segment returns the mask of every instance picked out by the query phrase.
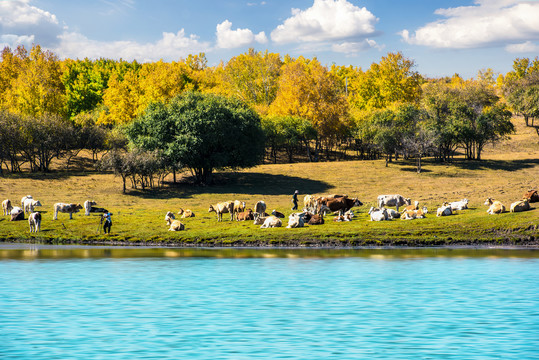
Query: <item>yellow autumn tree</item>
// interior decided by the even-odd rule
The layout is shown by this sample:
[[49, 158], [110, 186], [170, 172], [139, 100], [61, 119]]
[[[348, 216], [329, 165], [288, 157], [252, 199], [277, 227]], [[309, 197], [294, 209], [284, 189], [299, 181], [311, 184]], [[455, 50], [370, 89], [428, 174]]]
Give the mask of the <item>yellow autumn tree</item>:
[[[61, 80], [62, 74], [61, 63], [55, 54], [49, 51], [43, 51], [38, 44], [31, 49], [29, 56], [24, 56], [15, 62], [18, 69], [18, 75], [11, 77], [11, 85], [9, 93], [5, 100], [5, 106], [10, 110], [16, 113], [33, 116], [40, 116], [46, 113], [54, 114], [65, 115], [66, 107], [65, 89]], [[10, 60], [15, 61], [12, 56]]]
[[348, 107], [343, 92], [335, 76], [315, 58], [311, 60], [300, 57], [295, 60], [291, 60], [282, 67], [277, 95], [270, 107], [270, 114], [275, 115], [287, 115], [298, 116], [310, 120], [319, 135], [316, 144], [317, 151], [323, 142], [327, 149], [335, 139], [342, 135], [347, 126], [348, 114]]

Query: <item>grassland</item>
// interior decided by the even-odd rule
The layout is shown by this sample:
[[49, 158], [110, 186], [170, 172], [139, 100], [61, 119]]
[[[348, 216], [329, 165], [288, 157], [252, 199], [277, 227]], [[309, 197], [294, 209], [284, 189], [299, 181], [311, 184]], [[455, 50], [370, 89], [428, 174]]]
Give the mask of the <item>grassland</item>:
[[[0, 179], [0, 197], [16, 203], [26, 194], [31, 194], [44, 204], [39, 210], [43, 213], [42, 233], [29, 234], [27, 221], [9, 222], [7, 216], [0, 217], [0, 240], [54, 243], [174, 245], [189, 246], [411, 246], [456, 245], [520, 245], [537, 247], [539, 243], [539, 203], [530, 211], [522, 213], [506, 213], [495, 216], [487, 215], [483, 201], [489, 196], [508, 204], [520, 199], [526, 189], [539, 187], [539, 139], [533, 129], [524, 127], [521, 120], [514, 120], [518, 132], [509, 140], [486, 149], [482, 161], [465, 161], [457, 157], [453, 163], [448, 165], [425, 160], [422, 174], [416, 173], [414, 160], [399, 160], [386, 167], [384, 161], [359, 161], [265, 165], [237, 172], [223, 172], [216, 174], [217, 185], [203, 187], [181, 184], [146, 191], [134, 190], [122, 195], [121, 180], [113, 175], [81, 170], [67, 172], [59, 170], [45, 174], [10, 174]], [[231, 222], [226, 214], [222, 223], [217, 223], [215, 213], [208, 213], [208, 204], [235, 199], [245, 201], [248, 207], [253, 207], [257, 200], [265, 200], [269, 210], [275, 209], [286, 214], [291, 212], [291, 195], [296, 188], [303, 194], [327, 194], [340, 193], [359, 198], [365, 204], [356, 210], [354, 221], [336, 223], [328, 216], [324, 225], [293, 229], [280, 228], [262, 229], [250, 222]], [[453, 201], [468, 197], [471, 207], [454, 216], [438, 218], [432, 213], [425, 219], [409, 221], [370, 222], [367, 213], [370, 206], [375, 205], [377, 195], [384, 193], [399, 193], [418, 201], [432, 212], [445, 200]], [[87, 199], [93, 199], [101, 206], [114, 212], [112, 234], [104, 235], [99, 229], [99, 218], [78, 213], [70, 221], [67, 214], [59, 214], [59, 220], [53, 221], [52, 205], [56, 202], [82, 202]], [[180, 207], [193, 210], [197, 217], [183, 220], [187, 231], [169, 232], [163, 218], [167, 211], [177, 212]]]

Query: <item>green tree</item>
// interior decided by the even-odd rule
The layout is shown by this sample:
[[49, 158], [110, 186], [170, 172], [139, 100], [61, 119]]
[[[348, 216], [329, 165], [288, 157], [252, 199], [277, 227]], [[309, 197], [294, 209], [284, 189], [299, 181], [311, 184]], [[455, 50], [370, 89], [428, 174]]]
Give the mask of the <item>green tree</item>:
[[147, 113], [137, 118], [127, 129], [128, 136], [133, 144], [146, 150], [162, 149], [164, 154], [174, 154], [174, 160], [191, 170], [195, 176], [197, 183], [212, 184], [212, 175], [214, 170], [229, 168], [235, 169], [249, 167], [259, 164], [263, 158], [264, 152], [264, 135], [262, 130], [259, 116], [249, 107], [237, 100], [231, 100], [216, 95], [193, 92], [187, 92], [176, 97], [169, 103], [165, 105], [155, 105], [149, 108]]

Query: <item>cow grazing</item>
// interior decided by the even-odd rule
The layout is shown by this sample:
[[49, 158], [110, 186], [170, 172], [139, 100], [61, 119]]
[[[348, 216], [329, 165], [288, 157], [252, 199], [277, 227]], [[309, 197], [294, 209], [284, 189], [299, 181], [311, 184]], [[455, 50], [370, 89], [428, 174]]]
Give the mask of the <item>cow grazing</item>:
[[195, 217], [195, 214], [190, 210], [189, 209], [185, 210], [181, 208], [180, 208], [178, 212], [178, 215], [181, 215], [181, 218], [186, 218]]
[[260, 227], [261, 228], [269, 228], [280, 227], [282, 226], [282, 222], [281, 219], [280, 219], [275, 216], [271, 215], [267, 217], [266, 217], [263, 223]]
[[245, 211], [245, 202], [242, 202], [238, 200], [235, 200], [234, 203], [233, 209], [233, 213], [237, 221], [237, 214], [241, 212]]
[[500, 214], [506, 211], [505, 207], [500, 201], [496, 201], [491, 198], [487, 198], [484, 204], [485, 205], [490, 207], [487, 211], [487, 213], [491, 215], [496, 214]]
[[86, 216], [90, 216], [92, 206], [96, 205], [97, 203], [93, 200], [86, 200], [83, 205], [83, 206], [85, 210], [85, 214]]
[[38, 212], [33, 212], [29, 215], [28, 220], [29, 224], [30, 232], [39, 232], [41, 228], [41, 221], [42, 215]]
[[76, 213], [83, 208], [81, 204], [77, 204], [71, 203], [70, 204], [66, 203], [57, 203], [55, 204], [54, 205], [54, 213], [53, 220], [57, 220], [57, 218], [58, 212], [67, 213], [69, 213], [70, 219], [71, 221], [73, 213]]
[[24, 202], [23, 208], [25, 213], [30, 213], [34, 212], [34, 208], [38, 206], [42, 206], [42, 205], [39, 200], [27, 199]]
[[10, 221], [17, 221], [24, 220], [24, 212], [22, 208], [17, 206], [13, 207], [10, 214], [11, 216]]
[[414, 210], [408, 210], [403, 212], [401, 216], [401, 219], [405, 220], [409, 220], [425, 218], [426, 214], [428, 213], [428, 209], [424, 206], [422, 209]]
[[396, 194], [392, 195], [379, 195], [377, 199], [379, 209], [380, 208], [388, 206], [395, 206], [398, 212], [400, 206], [411, 205], [411, 199], [407, 198], [404, 198], [402, 195]]
[[4, 215], [10, 215], [13, 208], [11, 201], [8, 199], [7, 199], [2, 202], [3, 214]]
[[539, 194], [537, 190], [531, 189], [530, 190], [529, 190], [523, 195], [523, 199], [528, 199], [529, 203], [532, 203], [539, 202]]
[[252, 209], [248, 209], [244, 211], [237, 214], [236, 220], [239, 221], [255, 220], [254, 219], [254, 217]]
[[274, 216], [278, 217], [279, 218], [285, 218], [285, 215], [283, 213], [279, 212], [274, 209], [271, 214]]
[[449, 203], [448, 205], [450, 206], [452, 211], [458, 211], [466, 209], [468, 209], [468, 203], [469, 203], [468, 199], [462, 199], [462, 200]]
[[378, 209], [378, 208], [371, 207], [368, 213], [370, 216], [370, 221], [381, 221], [388, 220], [389, 218], [388, 214], [386, 209], [382, 207], [383, 208]]
[[[255, 211], [254, 209], [255, 214], [257, 214], [262, 217], [266, 210], [266, 205], [264, 201], [258, 201], [255, 205]], [[255, 216], [256, 218], [256, 215]]]
[[222, 221], [222, 217], [224, 213], [230, 213], [231, 217], [230, 220], [233, 221], [234, 211], [234, 202], [232, 201], [227, 201], [225, 202], [221, 202], [217, 204], [213, 205], [210, 205], [209, 208], [208, 212], [216, 212], [218, 221]]
[[343, 197], [338, 197], [324, 201], [319, 202], [319, 208], [318, 213], [321, 213], [322, 209], [322, 206], [327, 206], [331, 212], [338, 212], [341, 217], [345, 212], [349, 210], [355, 206], [361, 206], [364, 204], [356, 198], [350, 199], [345, 196]]
[[324, 219], [322, 215], [318, 214], [313, 214], [309, 220], [308, 219], [308, 224], [311, 225], [319, 225], [324, 224]]
[[305, 219], [305, 213], [301, 212], [302, 213], [293, 213], [289, 215], [289, 218], [287, 228], [295, 228], [304, 227]]
[[510, 206], [510, 212], [520, 212], [530, 210], [529, 200], [528, 199], [524, 199], [513, 203]]
[[448, 216], [453, 214], [452, 206], [450, 204], [444, 203], [441, 207], [437, 209], [437, 213], [436, 215], [437, 217], [444, 216]]
[[21, 198], [21, 208], [24, 209], [24, 204], [25, 200], [29, 199], [33, 199], [32, 195], [27, 195]]

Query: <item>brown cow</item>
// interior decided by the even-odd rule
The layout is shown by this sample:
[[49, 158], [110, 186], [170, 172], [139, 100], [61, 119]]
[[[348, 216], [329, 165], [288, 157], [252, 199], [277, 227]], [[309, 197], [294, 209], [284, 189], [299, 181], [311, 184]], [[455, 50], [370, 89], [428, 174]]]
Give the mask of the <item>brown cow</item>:
[[237, 212], [237, 216], [236, 220], [238, 221], [241, 221], [254, 220], [254, 217], [252, 209], [248, 209], [242, 212], [238, 213]]
[[523, 199], [528, 199], [529, 203], [539, 202], [539, 194], [537, 190], [531, 189], [529, 190], [523, 195]]
[[333, 212], [339, 211], [339, 216], [343, 216], [344, 212], [349, 210], [355, 206], [362, 206], [363, 204], [358, 198], [350, 199], [347, 196], [341, 197], [325, 200], [327, 201], [321, 201], [319, 205], [318, 211], [322, 210], [322, 205], [326, 206]]
[[180, 208], [178, 212], [179, 216], [180, 214], [182, 219], [183, 218], [195, 217], [195, 214], [189, 209], [185, 210], [181, 208]]
[[317, 225], [324, 224], [324, 219], [322, 215], [318, 214], [313, 214], [309, 220], [308, 219], [308, 224], [311, 225]]

